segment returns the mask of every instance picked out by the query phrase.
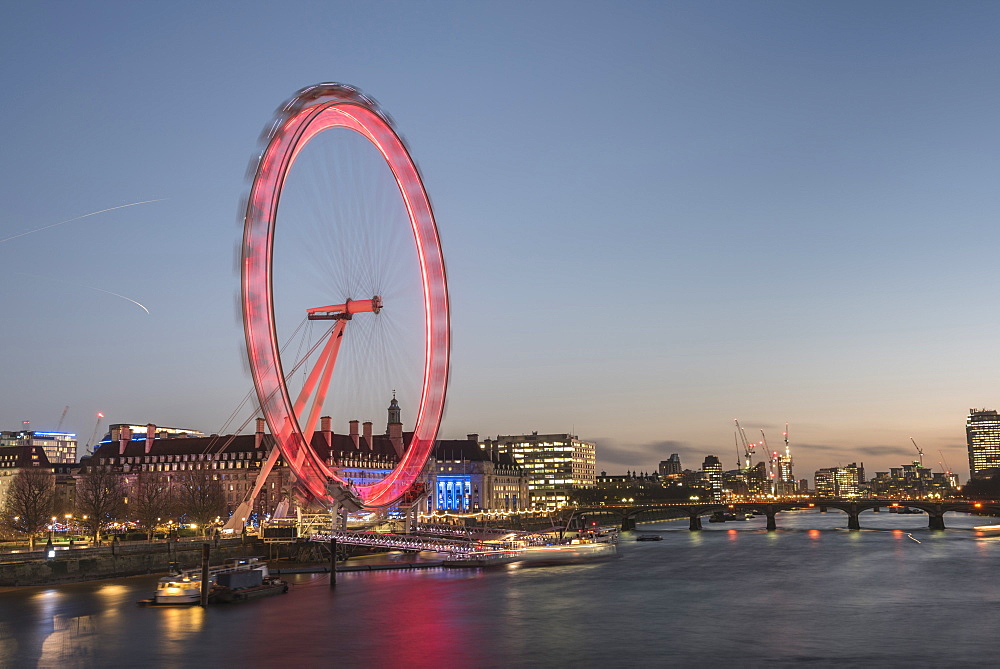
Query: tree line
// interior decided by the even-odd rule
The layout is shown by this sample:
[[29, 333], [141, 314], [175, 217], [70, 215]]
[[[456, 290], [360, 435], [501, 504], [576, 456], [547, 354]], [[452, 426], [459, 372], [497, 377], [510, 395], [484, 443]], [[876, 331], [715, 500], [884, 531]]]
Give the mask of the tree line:
[[14, 476], [0, 507], [0, 529], [9, 537], [27, 538], [32, 550], [38, 536], [47, 531], [54, 516], [59, 518], [71, 513], [75, 522], [94, 540], [98, 542], [113, 524], [132, 521], [151, 536], [156, 528], [171, 519], [194, 524], [203, 529], [217, 518], [226, 518], [229, 512], [222, 483], [209, 472], [187, 472], [175, 476], [169, 482], [161, 475], [142, 471], [127, 480], [122, 474], [93, 466], [75, 477], [75, 502], [70, 506], [57, 495], [54, 474], [48, 469], [24, 469]]

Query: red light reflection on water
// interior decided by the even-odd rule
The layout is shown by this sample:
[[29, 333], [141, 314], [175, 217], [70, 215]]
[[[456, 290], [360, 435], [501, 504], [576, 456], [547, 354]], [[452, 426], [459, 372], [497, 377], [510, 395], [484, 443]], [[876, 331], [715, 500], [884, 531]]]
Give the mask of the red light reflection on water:
[[817, 540], [820, 538], [821, 534], [820, 530], [816, 529], [810, 529], [807, 533], [810, 539]]

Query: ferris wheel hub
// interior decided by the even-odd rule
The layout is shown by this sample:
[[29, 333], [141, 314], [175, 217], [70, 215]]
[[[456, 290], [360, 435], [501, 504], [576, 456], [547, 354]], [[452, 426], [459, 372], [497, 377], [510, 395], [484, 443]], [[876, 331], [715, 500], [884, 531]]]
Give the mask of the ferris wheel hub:
[[381, 296], [375, 296], [368, 300], [353, 300], [347, 299], [345, 303], [312, 308], [306, 310], [308, 320], [351, 320], [354, 313], [364, 313], [369, 312], [379, 314], [383, 306]]

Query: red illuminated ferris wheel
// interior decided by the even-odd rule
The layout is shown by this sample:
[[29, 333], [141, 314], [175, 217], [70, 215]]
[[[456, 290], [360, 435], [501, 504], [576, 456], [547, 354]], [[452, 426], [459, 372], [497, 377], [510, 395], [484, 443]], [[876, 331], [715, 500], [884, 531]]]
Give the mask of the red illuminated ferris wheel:
[[[301, 491], [321, 502], [351, 506], [356, 497], [365, 508], [385, 507], [398, 501], [417, 480], [432, 450], [443, 413], [449, 370], [450, 341], [448, 293], [443, 258], [435, 220], [421, 177], [405, 145], [376, 103], [353, 87], [331, 82], [305, 88], [284, 105], [262, 138], [264, 148], [255, 166], [245, 214], [241, 260], [242, 310], [249, 365], [262, 411], [284, 461], [294, 474]], [[393, 470], [383, 480], [358, 482], [336, 472], [310, 445], [323, 412], [354, 411], [348, 406], [369, 391], [384, 401], [400, 377], [413, 376], [408, 404], [416, 409], [409, 446]], [[280, 337], [290, 331], [292, 319], [301, 317], [312, 333], [293, 354]]]

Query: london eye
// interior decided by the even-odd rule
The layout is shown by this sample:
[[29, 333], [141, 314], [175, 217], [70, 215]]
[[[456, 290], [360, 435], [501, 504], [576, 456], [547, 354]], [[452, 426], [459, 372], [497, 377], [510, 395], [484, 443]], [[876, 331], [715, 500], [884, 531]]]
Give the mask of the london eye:
[[[323, 504], [339, 504], [347, 509], [387, 507], [399, 501], [418, 480], [434, 445], [442, 417], [448, 381], [450, 346], [449, 300], [443, 257], [434, 215], [418, 169], [391, 120], [371, 98], [344, 84], [324, 83], [302, 89], [283, 106], [263, 134], [261, 155], [251, 166], [241, 251], [241, 303], [248, 361], [261, 411], [302, 496]], [[350, 480], [311, 446], [321, 414], [334, 414], [338, 421], [370, 417], [391, 393], [413, 411], [407, 447], [384, 479], [360, 482]]]

